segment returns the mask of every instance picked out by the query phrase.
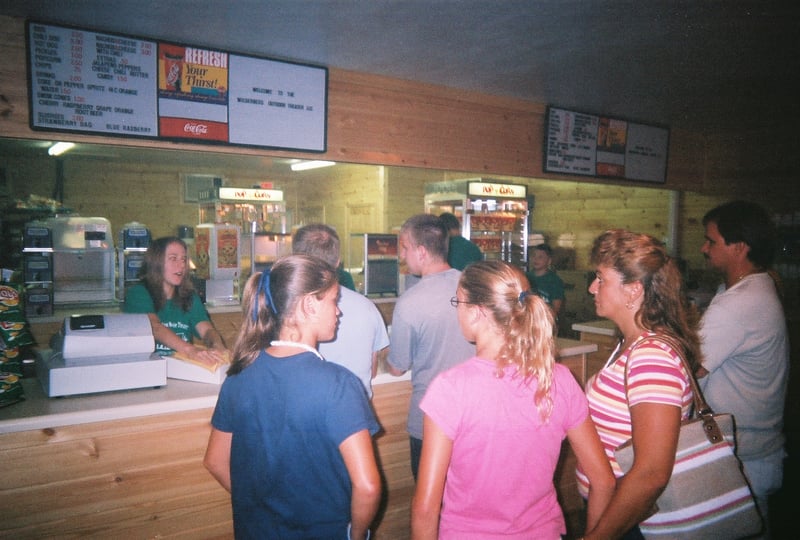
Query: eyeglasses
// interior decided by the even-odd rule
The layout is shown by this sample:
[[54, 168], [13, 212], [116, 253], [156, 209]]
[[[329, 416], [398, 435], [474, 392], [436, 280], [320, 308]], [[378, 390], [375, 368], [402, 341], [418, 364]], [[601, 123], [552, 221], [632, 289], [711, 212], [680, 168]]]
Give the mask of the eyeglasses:
[[465, 301], [461, 301], [456, 298], [455, 296], [450, 299], [450, 302], [451, 306], [456, 307], [460, 304], [472, 304], [474, 305], [476, 303]]

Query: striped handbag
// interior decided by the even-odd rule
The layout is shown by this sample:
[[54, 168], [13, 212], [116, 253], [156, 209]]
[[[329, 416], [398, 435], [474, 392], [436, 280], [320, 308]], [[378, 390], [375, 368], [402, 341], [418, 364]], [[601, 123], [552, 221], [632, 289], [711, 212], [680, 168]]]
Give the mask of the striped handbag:
[[[715, 414], [707, 404], [687, 363], [681, 354], [681, 360], [688, 374], [694, 397], [694, 417], [683, 422], [681, 426], [675, 462], [670, 481], [657, 501], [657, 512], [640, 524], [640, 528], [646, 539], [674, 539], [708, 540], [744, 538], [758, 534], [762, 528], [762, 522], [740, 463], [735, 454], [735, 428], [733, 416], [729, 414]], [[634, 458], [632, 440], [615, 449], [615, 457], [624, 472], [630, 471]], [[667, 338], [658, 335], [657, 339], [667, 342], [675, 352], [682, 351]], [[625, 383], [627, 392], [627, 369]]]

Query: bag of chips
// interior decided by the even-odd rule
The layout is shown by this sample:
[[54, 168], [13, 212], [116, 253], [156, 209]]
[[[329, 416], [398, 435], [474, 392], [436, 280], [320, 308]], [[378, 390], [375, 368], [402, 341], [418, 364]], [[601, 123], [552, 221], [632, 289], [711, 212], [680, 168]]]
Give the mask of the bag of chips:
[[4, 348], [11, 349], [34, 344], [34, 340], [29, 328], [27, 320], [21, 306], [20, 299], [20, 294], [17, 288], [12, 285], [6, 284], [0, 284], [0, 339]]
[[24, 392], [21, 381], [21, 377], [12, 373], [0, 372], [0, 408], [20, 401], [24, 399]]

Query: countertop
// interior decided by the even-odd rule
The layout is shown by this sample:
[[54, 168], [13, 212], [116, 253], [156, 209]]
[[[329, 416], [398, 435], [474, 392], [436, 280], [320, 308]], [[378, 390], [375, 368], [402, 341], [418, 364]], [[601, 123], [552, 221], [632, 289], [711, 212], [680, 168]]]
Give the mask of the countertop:
[[22, 383], [25, 394], [25, 400], [0, 409], [0, 433], [50, 428], [61, 426], [144, 416], [214, 407], [219, 390], [219, 385], [192, 382], [168, 378], [168, 385], [154, 389], [142, 389], [108, 392], [78, 396], [50, 398], [45, 394], [38, 378], [23, 378]]
[[[62, 323], [66, 317], [73, 315], [121, 313], [121, 304], [117, 302], [104, 304], [93, 304], [66, 306], [57, 306], [52, 315], [38, 316], [29, 316], [28, 319], [29, 324], [55, 323]], [[241, 312], [241, 306], [237, 304], [224, 306], [211, 306], [207, 304], [205, 306], [209, 314]]]
[[618, 331], [616, 325], [611, 321], [607, 319], [601, 319], [579, 323], [574, 323], [572, 326], [572, 330], [576, 331], [603, 335], [612, 337], [617, 336]]
[[[168, 378], [166, 386], [153, 389], [139, 389], [74, 396], [51, 398], [45, 394], [38, 379], [34, 377], [22, 379], [22, 383], [25, 394], [25, 400], [0, 409], [0, 434], [103, 421], [114, 420], [215, 407], [220, 385], [193, 382]], [[593, 352], [598, 348], [595, 344], [559, 338], [557, 342], [559, 359]], [[373, 381], [373, 385], [410, 380], [410, 371], [397, 378], [387, 373], [378, 375]]]
[[556, 341], [558, 350], [557, 357], [562, 358], [584, 354], [588, 354], [597, 351], [598, 347], [596, 344], [582, 341], [563, 338], [557, 338]]

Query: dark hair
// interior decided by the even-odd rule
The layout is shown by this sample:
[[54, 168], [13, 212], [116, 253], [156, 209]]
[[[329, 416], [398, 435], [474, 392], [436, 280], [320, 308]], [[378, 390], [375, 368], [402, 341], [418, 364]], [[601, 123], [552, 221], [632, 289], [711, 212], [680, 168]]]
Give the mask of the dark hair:
[[[139, 277], [151, 296], [156, 313], [163, 308], [168, 300], [164, 291], [164, 272], [167, 248], [172, 244], [179, 244], [186, 252], [187, 246], [183, 239], [173, 236], [157, 238], [150, 245], [144, 255], [143, 263], [139, 273]], [[192, 303], [194, 290], [191, 280], [188, 263], [180, 284], [176, 287], [172, 300], [183, 312], [188, 312]]]
[[467, 266], [463, 271], [459, 281], [459, 289], [462, 290], [467, 302], [485, 307], [491, 314], [498, 327], [503, 329], [505, 335], [504, 344], [497, 359], [498, 375], [502, 376], [503, 368], [508, 365], [516, 366], [520, 375], [527, 381], [532, 378], [537, 379], [537, 389], [533, 399], [543, 419], [547, 419], [552, 411], [553, 403], [551, 394], [553, 369], [555, 358], [554, 318], [551, 310], [541, 298], [531, 292], [528, 280], [520, 269], [501, 261], [477, 261]]
[[314, 256], [320, 258], [335, 268], [340, 261], [340, 240], [337, 233], [333, 228], [323, 224], [309, 224], [298, 229], [293, 236], [292, 241], [292, 252], [295, 254], [304, 254]]
[[[242, 325], [233, 348], [231, 365], [227, 373], [233, 375], [239, 373], [253, 362], [262, 350], [268, 347], [271, 341], [277, 338], [284, 324], [294, 324], [293, 316], [298, 302], [306, 295], [324, 296], [331, 288], [338, 285], [336, 270], [320, 258], [307, 255], [291, 255], [278, 259], [268, 271], [269, 279], [262, 280], [262, 272], [256, 272], [248, 279], [243, 292], [242, 308], [243, 312]], [[268, 291], [261, 290], [259, 285], [265, 282]]]
[[552, 257], [552, 249], [548, 244], [544, 243], [532, 246], [532, 249], [535, 250], [543, 251], [545, 253], [550, 257]]
[[676, 339], [683, 348], [681, 352], [694, 372], [699, 366], [701, 357], [697, 329], [698, 317], [686, 294], [683, 278], [676, 262], [667, 252], [663, 243], [651, 236], [620, 229], [614, 229], [605, 232], [595, 239], [591, 254], [591, 261], [594, 266], [604, 265], [612, 268], [621, 275], [623, 283], [641, 282], [643, 290], [643, 302], [636, 316], [637, 323], [646, 330], [665, 334]]
[[445, 260], [447, 259], [449, 240], [449, 233], [443, 222], [439, 217], [429, 214], [418, 214], [407, 219], [401, 228], [401, 234], [406, 233], [410, 236], [414, 244], [425, 247], [429, 255]]
[[461, 224], [458, 219], [455, 215], [451, 213], [446, 212], [439, 215], [439, 218], [443, 223], [446, 229], [450, 231], [454, 229], [459, 230], [461, 229]]
[[722, 237], [727, 245], [734, 243], [743, 242], [749, 247], [747, 257], [758, 269], [767, 270], [773, 263], [777, 246], [777, 237], [775, 227], [765, 210], [757, 204], [746, 201], [733, 201], [718, 206], [706, 213], [703, 219], [704, 227], [710, 223], [715, 223]]

